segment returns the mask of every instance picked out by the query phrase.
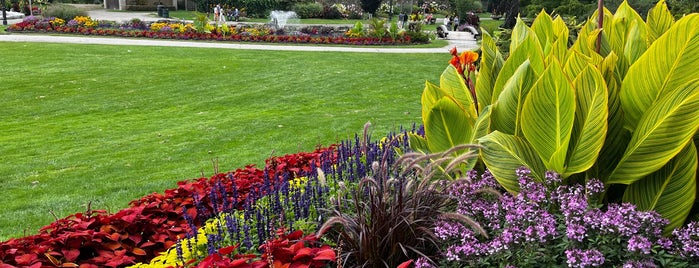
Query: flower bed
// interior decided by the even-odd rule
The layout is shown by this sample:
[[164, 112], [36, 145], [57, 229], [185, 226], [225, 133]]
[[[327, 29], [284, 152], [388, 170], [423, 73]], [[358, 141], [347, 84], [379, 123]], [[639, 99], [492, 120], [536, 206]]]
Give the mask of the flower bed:
[[239, 42], [288, 43], [293, 44], [327, 44], [350, 45], [404, 45], [412, 43], [410, 36], [403, 34], [391, 36], [387, 35], [381, 38], [373, 37], [339, 36], [330, 34], [326, 31], [319, 31], [315, 29], [304, 31], [297, 31], [292, 34], [274, 34], [273, 30], [265, 25], [247, 25], [241, 24], [235, 27], [224, 25], [217, 27], [204, 22], [199, 26], [189, 23], [163, 21], [147, 23], [137, 20], [121, 23], [93, 20], [89, 17], [78, 16], [67, 22], [59, 18], [44, 18], [32, 16], [26, 18], [21, 22], [11, 25], [7, 30], [11, 32], [33, 32], [58, 33], [103, 36], [111, 36], [143, 38], [187, 40], [209, 40]]
[[[530, 29], [521, 22], [515, 28], [526, 36], [506, 61], [501, 57], [491, 37], [485, 34], [480, 68], [478, 53], [450, 51], [454, 55], [437, 86], [427, 82], [422, 96], [424, 126], [390, 134], [378, 141], [370, 140], [367, 125], [363, 136], [312, 152], [269, 158], [263, 171], [252, 166], [229, 173], [178, 184], [178, 188], [133, 201], [130, 207], [114, 214], [90, 210], [64, 218], [42, 229], [39, 235], [11, 240], [0, 244], [0, 268], [57, 266], [110, 267], [273, 267], [504, 267], [697, 267], [699, 263], [699, 226], [696, 213], [697, 159], [696, 133], [699, 128], [699, 80], [648, 66], [649, 59], [657, 65], [698, 66], [696, 61], [676, 61], [682, 57], [699, 55], [695, 44], [699, 14], [687, 15], [668, 28], [625, 72], [603, 77], [600, 67], [590, 63], [584, 53], [602, 59], [587, 38], [595, 31], [588, 22], [568, 57], [563, 31], [558, 40], [537, 38], [537, 32], [553, 31], [553, 19], [542, 13]], [[637, 130], [656, 139], [620, 139], [605, 145], [609, 128], [623, 129], [623, 120], [611, 121], [604, 117], [596, 125], [573, 113], [608, 116], [607, 90], [658, 90], [654, 87], [640, 88], [652, 80], [679, 79], [675, 89], [657, 94], [674, 94], [650, 101], [647, 111], [639, 111]], [[642, 153], [670, 152], [661, 164], [658, 157], [639, 157], [631, 167], [600, 152], [611, 146], [623, 154], [625, 146], [633, 158], [637, 147], [649, 148]], [[575, 142], [560, 142], [540, 137], [561, 130], [539, 131], [549, 126], [566, 126], [568, 133], [555, 138], [576, 138]], [[487, 81], [480, 80], [485, 76], [505, 87], [499, 95], [488, 95]], [[617, 23], [623, 23], [634, 10], [622, 4]], [[597, 151], [567, 158], [564, 153], [587, 149], [598, 145]], [[623, 177], [592, 166], [614, 164], [608, 171], [623, 170]], [[686, 139], [686, 146], [667, 145], [666, 140]], [[652, 132], [644, 130], [662, 123], [672, 125]], [[664, 15], [661, 0], [653, 14]], [[561, 50], [544, 51], [541, 47], [553, 47], [553, 41]], [[617, 56], [610, 52], [604, 61], [617, 61]], [[579, 126], [587, 131], [571, 132], [576, 121]], [[567, 115], [569, 124], [553, 122]], [[615, 49], [633, 49], [618, 42]], [[554, 99], [569, 102], [552, 107]], [[621, 105], [620, 111], [639, 107]], [[490, 96], [501, 98], [494, 106]], [[617, 67], [602, 71], [618, 72]], [[660, 61], [656, 55], [671, 58]], [[581, 142], [591, 146], [574, 147]], [[655, 193], [654, 202], [646, 200]], [[664, 16], [670, 19], [666, 6]]]

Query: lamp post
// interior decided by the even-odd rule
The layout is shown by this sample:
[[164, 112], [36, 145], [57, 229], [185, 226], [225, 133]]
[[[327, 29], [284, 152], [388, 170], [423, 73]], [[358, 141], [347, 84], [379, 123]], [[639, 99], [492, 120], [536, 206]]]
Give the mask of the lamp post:
[[8, 25], [7, 20], [6, 8], [6, 4], [5, 0], [2, 0], [2, 4], [1, 2], [2, 7], [2, 11], [3, 25]]

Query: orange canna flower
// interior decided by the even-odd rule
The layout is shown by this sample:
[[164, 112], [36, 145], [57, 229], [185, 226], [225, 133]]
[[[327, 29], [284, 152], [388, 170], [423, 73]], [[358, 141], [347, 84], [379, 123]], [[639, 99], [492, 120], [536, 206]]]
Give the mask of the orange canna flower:
[[459, 57], [460, 63], [466, 65], [474, 63], [477, 61], [479, 56], [478, 53], [471, 51], [465, 51], [464, 53], [463, 51]]
[[452, 47], [449, 51], [451, 55], [455, 56], [455, 58], [458, 54], [457, 48], [456, 47]]

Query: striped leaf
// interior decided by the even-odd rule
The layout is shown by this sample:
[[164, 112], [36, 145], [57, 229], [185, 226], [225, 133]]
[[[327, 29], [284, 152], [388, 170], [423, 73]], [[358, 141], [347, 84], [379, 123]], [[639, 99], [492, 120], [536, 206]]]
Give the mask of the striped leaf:
[[482, 35], [481, 47], [482, 53], [480, 65], [479, 74], [477, 77], [475, 86], [479, 104], [479, 110], [492, 104], [493, 95], [492, 94], [495, 82], [500, 71], [504, 64], [504, 60], [495, 43], [491, 36], [485, 31], [484, 31]]
[[617, 63], [618, 57], [612, 51], [604, 60], [602, 64], [601, 71], [607, 85], [608, 97], [608, 128], [604, 145], [601, 151], [593, 171], [590, 176], [600, 178], [607, 178], [612, 172], [623, 155], [626, 147], [630, 139], [630, 132], [623, 127], [624, 120], [619, 97], [619, 90], [621, 86], [621, 74]]
[[558, 61], [563, 63], [567, 61], [568, 53], [569, 34], [569, 30], [566, 24], [559, 15], [553, 22], [554, 33], [556, 33], [555, 40], [552, 47], [550, 54], [555, 56], [558, 60]]
[[575, 94], [570, 84], [563, 74], [560, 65], [556, 63], [549, 66], [530, 91], [524, 103], [522, 110], [522, 131], [527, 140], [539, 155], [548, 170], [553, 170], [563, 174], [565, 170], [565, 161], [575, 116]]
[[409, 135], [409, 142], [410, 148], [414, 151], [425, 153], [429, 153], [429, 147], [425, 138], [419, 135], [412, 133], [408, 133]]
[[535, 33], [542, 48], [545, 56], [551, 53], [553, 42], [556, 40], [555, 35], [553, 21], [549, 14], [542, 10], [536, 17], [533, 22], [531, 26], [531, 30]]
[[[508, 58], [505, 62], [495, 82], [492, 93], [493, 98], [498, 98], [505, 84], [519, 67], [523, 63], [528, 60], [529, 60], [533, 70], [538, 75], [542, 73], [544, 69], [544, 57], [543, 52], [535, 35], [525, 24], [519, 28], [528, 33], [515, 50], [511, 50], [510, 56]], [[493, 99], [493, 103], [497, 100]]]
[[563, 175], [564, 177], [585, 171], [591, 167], [595, 163], [604, 143], [607, 131], [608, 104], [607, 101], [607, 89], [602, 76], [594, 66], [588, 65], [573, 82], [576, 95], [576, 105], [575, 120], [572, 133], [570, 151], [566, 165], [566, 171]]
[[492, 112], [492, 123], [493, 130], [497, 130], [504, 133], [517, 136], [521, 136], [521, 122], [522, 118], [521, 113], [525, 98], [538, 78], [527, 60], [519, 67], [505, 85], [502, 92], [493, 105]]
[[508, 191], [514, 193], [519, 191], [518, 179], [514, 171], [523, 166], [528, 167], [532, 172], [532, 177], [538, 181], [542, 180], [545, 169], [543, 164], [534, 150], [524, 139], [495, 131], [479, 139], [479, 144], [483, 146], [480, 152], [480, 155], [484, 162], [498, 182]]
[[424, 120], [428, 115], [431, 109], [437, 101], [446, 96], [446, 93], [441, 90], [438, 86], [433, 84], [426, 80], [425, 88], [421, 96], [421, 102], [422, 108], [421, 115]]
[[475, 122], [475, 117], [470, 117], [464, 113], [456, 103], [450, 98], [444, 97], [437, 102], [431, 109], [427, 117], [423, 119], [425, 124], [425, 134], [430, 152], [440, 152], [445, 151], [457, 145], [469, 143], [473, 135], [473, 126]]
[[687, 217], [691, 209], [696, 198], [696, 190], [697, 184], [696, 180], [697, 172], [697, 151], [694, 143], [690, 142], [685, 148], [666, 165], [659, 170], [640, 180], [632, 184], [627, 187], [623, 197], [623, 201], [633, 203], [641, 210], [654, 210], [670, 221], [670, 224], [666, 226], [664, 230], [666, 235], [676, 228], [681, 226]]
[[667, 94], [648, 109], [639, 122], [637, 127], [633, 133], [631, 140], [621, 160], [607, 181], [609, 183], [630, 184], [658, 170], [679, 153], [691, 140], [699, 127], [699, 79], [696, 79]]
[[646, 37], [643, 33], [645, 33], [644, 24], [640, 24], [633, 22], [629, 27], [627, 33], [625, 46], [624, 51], [624, 55], [630, 66], [645, 52], [647, 48]]
[[458, 72], [455, 67], [449, 64], [440, 77], [440, 89], [447, 95], [455, 99], [464, 112], [468, 113], [469, 116], [476, 117], [477, 115], [473, 98], [462, 76]]
[[647, 35], [647, 45], [649, 46], [662, 35], [670, 29], [675, 22], [674, 18], [668, 9], [665, 0], [660, 0], [654, 7], [649, 10], [646, 23]]
[[665, 34], [655, 41], [651, 47], [630, 67], [623, 81], [620, 93], [621, 101], [625, 116], [626, 127], [633, 130], [645, 112], [655, 102], [664, 95], [676, 89], [680, 86], [697, 77], [696, 73], [699, 68], [699, 26], [699, 14], [690, 14], [681, 19]]

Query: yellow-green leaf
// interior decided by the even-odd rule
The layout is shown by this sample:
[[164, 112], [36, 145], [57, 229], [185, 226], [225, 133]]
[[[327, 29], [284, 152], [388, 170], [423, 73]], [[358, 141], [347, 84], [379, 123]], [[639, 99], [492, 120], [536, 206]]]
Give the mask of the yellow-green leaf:
[[576, 107], [575, 120], [572, 133], [570, 146], [571, 150], [566, 164], [567, 168], [564, 177], [574, 174], [586, 171], [597, 161], [598, 155], [603, 146], [607, 131], [608, 104], [607, 100], [608, 96], [607, 89], [602, 76], [598, 70], [592, 65], [588, 65], [575, 79], [573, 83], [576, 95]]
[[690, 142], [699, 127], [699, 78], [683, 85], [678, 89], [665, 95], [651, 106], [641, 118], [633, 134], [630, 142], [621, 160], [606, 182], [608, 183], [630, 184], [658, 170], [673, 158], [683, 148]]
[[440, 77], [440, 87], [443, 92], [455, 99], [461, 108], [472, 117], [476, 117], [477, 114], [475, 110], [475, 106], [473, 98], [462, 76], [461, 76], [453, 65], [449, 64]]
[[645, 112], [652, 104], [664, 95], [693, 79], [697, 79], [697, 70], [699, 70], [699, 24], [699, 14], [692, 14], [686, 16], [673, 25], [671, 29], [654, 42], [652, 46], [630, 67], [623, 81], [620, 93], [621, 101], [625, 115], [626, 127], [633, 130]]
[[493, 130], [497, 130], [504, 133], [517, 136], [521, 136], [521, 122], [522, 118], [521, 113], [525, 98], [534, 84], [538, 79], [538, 77], [531, 67], [528, 60], [522, 63], [505, 85], [500, 95], [497, 100], [493, 105], [491, 118], [491, 122]]
[[437, 102], [431, 109], [427, 117], [423, 119], [425, 123], [425, 134], [430, 152], [440, 152], [445, 151], [457, 145], [469, 143], [473, 135], [473, 128], [476, 118], [471, 117], [464, 113], [455, 102], [451, 99], [444, 97]]
[[475, 86], [480, 110], [490, 105], [491, 105], [493, 97], [492, 94], [494, 85], [500, 71], [504, 64], [504, 60], [495, 43], [491, 36], [485, 31], [482, 34], [481, 48], [482, 52], [479, 74], [477, 77]]
[[647, 35], [647, 45], [649, 46], [656, 40], [671, 28], [675, 21], [673, 16], [668, 9], [667, 5], [665, 0], [659, 0], [654, 7], [649, 10], [646, 23]]
[[545, 170], [543, 164], [534, 150], [524, 139], [510, 135], [495, 131], [479, 139], [479, 144], [483, 146], [480, 152], [481, 157], [488, 168], [496, 179], [507, 191], [515, 193], [519, 191], [518, 179], [515, 171], [522, 166], [527, 167], [532, 171], [532, 177], [540, 182]]
[[542, 159], [547, 169], [556, 171], [562, 174], [565, 170], [565, 162], [575, 115], [575, 93], [562, 71], [560, 65], [556, 63], [549, 66], [531, 89], [524, 103], [522, 110], [522, 131], [527, 140]]
[[425, 88], [421, 96], [421, 101], [422, 109], [421, 113], [423, 120], [426, 118], [435, 103], [446, 95], [438, 86], [433, 84], [426, 80]]
[[691, 141], [684, 149], [661, 169], [638, 181], [632, 184], [627, 187], [623, 197], [623, 201], [635, 204], [639, 210], [653, 210], [659, 213], [663, 217], [671, 222], [664, 228], [665, 234], [669, 234], [672, 230], [679, 227], [683, 224], [691, 209], [696, 198], [697, 155], [696, 147]]
[[[509, 58], [505, 62], [495, 82], [492, 94], [493, 98], [498, 98], [505, 84], [519, 67], [523, 63], [529, 59], [532, 68], [537, 75], [541, 74], [545, 68], [544, 67], [544, 57], [543, 52], [534, 33], [526, 25], [520, 30], [529, 33], [517, 47], [516, 49], [511, 51]], [[495, 99], [491, 101], [494, 103]]]
[[414, 133], [408, 133], [409, 135], [409, 142], [410, 148], [414, 151], [425, 153], [429, 152], [429, 147], [427, 143], [427, 140], [423, 137]]
[[645, 30], [641, 31], [642, 27], [644, 27], [644, 24], [640, 24], [633, 22], [629, 27], [626, 38], [626, 41], [624, 51], [624, 55], [630, 66], [647, 50], [646, 36], [641, 35]]
[[555, 39], [554, 33], [553, 21], [549, 14], [542, 10], [536, 17], [532, 24], [531, 29], [536, 35], [545, 55], [549, 54], [552, 48], [552, 44], [554, 43]]

